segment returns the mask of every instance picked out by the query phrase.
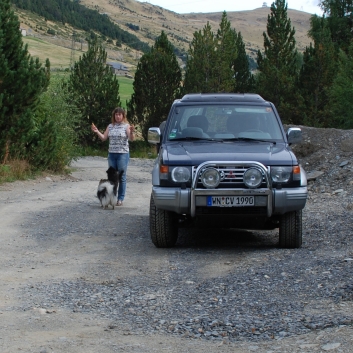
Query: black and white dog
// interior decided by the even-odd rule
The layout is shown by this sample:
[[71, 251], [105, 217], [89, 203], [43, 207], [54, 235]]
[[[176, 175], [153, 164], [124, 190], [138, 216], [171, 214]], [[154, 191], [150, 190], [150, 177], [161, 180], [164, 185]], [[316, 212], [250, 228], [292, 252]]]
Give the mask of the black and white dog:
[[100, 201], [102, 209], [106, 209], [110, 204], [114, 210], [117, 200], [117, 192], [119, 184], [123, 171], [119, 173], [114, 167], [108, 167], [110, 168], [106, 171], [108, 179], [101, 179], [99, 183], [97, 192], [97, 196]]

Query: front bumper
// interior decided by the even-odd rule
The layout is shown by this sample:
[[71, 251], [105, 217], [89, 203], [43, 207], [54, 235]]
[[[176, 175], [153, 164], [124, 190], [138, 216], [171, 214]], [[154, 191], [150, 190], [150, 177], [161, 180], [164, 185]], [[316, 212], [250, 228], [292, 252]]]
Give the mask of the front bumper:
[[[267, 213], [267, 217], [274, 215], [280, 215], [292, 211], [300, 210], [304, 208], [307, 200], [307, 187], [290, 188], [287, 189], [283, 188], [279, 190], [261, 189], [257, 190], [241, 189], [222, 189], [208, 190], [202, 189], [191, 192], [190, 188], [183, 189], [175, 187], [166, 187], [152, 186], [152, 193], [154, 201], [157, 208], [181, 214], [185, 214], [194, 217], [196, 213], [196, 207], [206, 207], [206, 196], [246, 196], [265, 197], [267, 198], [266, 205]], [[252, 207], [246, 207], [250, 212]]]

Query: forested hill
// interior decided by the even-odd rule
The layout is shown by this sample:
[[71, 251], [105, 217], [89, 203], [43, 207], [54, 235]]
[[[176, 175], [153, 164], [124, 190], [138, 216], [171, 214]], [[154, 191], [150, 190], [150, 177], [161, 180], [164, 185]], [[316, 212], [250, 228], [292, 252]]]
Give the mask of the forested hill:
[[103, 35], [122, 43], [130, 47], [144, 52], [148, 51], [149, 47], [148, 44], [141, 41], [134, 35], [121, 29], [117, 24], [113, 23], [107, 15], [101, 14], [95, 10], [89, 9], [83, 5], [79, 4], [79, 0], [12, 0], [12, 3], [20, 9], [27, 10], [37, 14], [48, 20], [57, 22], [66, 23], [76, 28], [89, 32], [90, 30], [97, 31]]

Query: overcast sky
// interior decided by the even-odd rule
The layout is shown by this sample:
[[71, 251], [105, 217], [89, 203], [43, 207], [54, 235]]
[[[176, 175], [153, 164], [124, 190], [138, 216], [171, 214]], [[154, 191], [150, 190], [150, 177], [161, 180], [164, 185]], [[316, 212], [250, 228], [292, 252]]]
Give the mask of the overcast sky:
[[[209, 12], [220, 12], [227, 11], [225, 12], [251, 10], [262, 7], [264, 1], [258, 0], [147, 0], [141, 2], [147, 2], [181, 14], [183, 13], [200, 12], [204, 13]], [[322, 11], [318, 6], [319, 0], [287, 0], [288, 9], [294, 9], [312, 14], [322, 15]], [[268, 7], [270, 7], [273, 1], [266, 1]]]

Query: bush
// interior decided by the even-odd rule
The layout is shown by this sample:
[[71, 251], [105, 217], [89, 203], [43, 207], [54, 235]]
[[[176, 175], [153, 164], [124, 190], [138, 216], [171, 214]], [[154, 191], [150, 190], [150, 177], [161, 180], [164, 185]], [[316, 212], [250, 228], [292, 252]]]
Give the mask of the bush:
[[130, 157], [133, 158], [156, 158], [157, 154], [156, 151], [156, 147], [143, 140], [136, 140], [131, 142], [130, 143]]
[[65, 100], [66, 92], [62, 87], [66, 79], [62, 74], [52, 75], [48, 90], [41, 96], [41, 102], [36, 114], [36, 124], [31, 135], [30, 142], [26, 145], [30, 164], [37, 169], [42, 170], [48, 169], [56, 172], [63, 171], [72, 160], [78, 157], [77, 138], [76, 134], [74, 130], [78, 120], [73, 107], [69, 107]]

